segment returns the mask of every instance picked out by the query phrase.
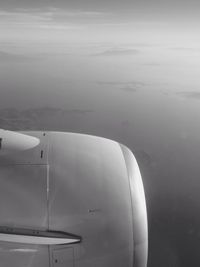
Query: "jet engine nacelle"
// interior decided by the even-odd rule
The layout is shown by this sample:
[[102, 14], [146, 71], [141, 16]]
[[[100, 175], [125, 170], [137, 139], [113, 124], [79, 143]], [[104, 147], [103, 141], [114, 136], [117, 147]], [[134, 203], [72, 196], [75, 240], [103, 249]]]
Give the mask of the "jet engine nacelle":
[[17, 267], [133, 267], [145, 267], [147, 260], [147, 218], [144, 191], [139, 168], [134, 156], [128, 148], [114, 141], [94, 136], [71, 133], [51, 132], [27, 132], [19, 133], [0, 131], [0, 237], [0, 261], [2, 266]]

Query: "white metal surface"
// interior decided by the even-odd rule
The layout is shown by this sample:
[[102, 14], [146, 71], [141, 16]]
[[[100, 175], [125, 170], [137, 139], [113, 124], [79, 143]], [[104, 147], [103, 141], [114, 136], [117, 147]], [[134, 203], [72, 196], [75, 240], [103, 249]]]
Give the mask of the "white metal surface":
[[80, 241], [79, 239], [65, 238], [50, 237], [34, 236], [21, 235], [9, 234], [0, 233], [0, 241], [9, 242], [20, 243], [27, 244], [46, 245], [55, 245], [68, 244], [75, 243]]
[[40, 143], [40, 140], [38, 138], [28, 135], [23, 134], [16, 132], [0, 129], [0, 154], [4, 154], [3, 153], [7, 154], [15, 152], [22, 151], [34, 148], [35, 147]]

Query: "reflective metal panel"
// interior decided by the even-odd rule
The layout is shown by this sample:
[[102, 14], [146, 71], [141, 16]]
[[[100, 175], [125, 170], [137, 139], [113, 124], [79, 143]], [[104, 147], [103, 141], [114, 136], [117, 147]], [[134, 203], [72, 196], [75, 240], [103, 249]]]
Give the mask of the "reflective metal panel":
[[17, 243], [0, 242], [0, 266], [5, 267], [49, 267], [49, 260], [48, 247], [46, 246], [38, 246], [17, 244]]
[[47, 165], [12, 165], [4, 166], [4, 165], [0, 167], [0, 226], [18, 227], [29, 228], [46, 228], [47, 226], [47, 169]]
[[49, 222], [50, 229], [64, 231], [82, 236], [80, 259], [77, 263], [75, 259], [77, 265], [82, 267], [99, 266], [132, 267], [133, 253], [132, 210], [131, 206], [130, 189], [125, 161], [119, 144], [113, 141], [101, 138], [77, 134], [52, 133], [50, 137], [52, 146], [49, 151], [50, 177]]
[[3, 165], [9, 165], [28, 164], [32, 165], [35, 164], [47, 164], [48, 152], [48, 133], [44, 132], [21, 132], [24, 134], [32, 136], [37, 138], [40, 142], [38, 145], [32, 148], [28, 149], [24, 151], [16, 151], [18, 150], [8, 153], [9, 154], [0, 153], [0, 166]]
[[2, 155], [6, 155], [23, 151], [29, 150], [35, 148], [40, 143], [40, 139], [37, 138], [32, 136], [23, 134], [21, 133], [10, 131], [0, 129], [0, 154]]
[[48, 230], [48, 196], [47, 192], [48, 178], [47, 151], [48, 145], [46, 137], [41, 133], [34, 133], [41, 141], [39, 145], [25, 151], [17, 152], [19, 151], [4, 155], [0, 155], [0, 226], [1, 232], [0, 239], [0, 266], [5, 267], [49, 267], [49, 253], [47, 244], [42, 246], [29, 244], [27, 243], [36, 242], [28, 236], [25, 237], [15, 229], [24, 228], [26, 233], [32, 229], [41, 230]]
[[74, 267], [74, 255], [73, 248], [69, 247], [70, 248], [64, 248], [56, 249], [52, 251], [52, 257], [51, 259], [52, 263], [52, 267]]

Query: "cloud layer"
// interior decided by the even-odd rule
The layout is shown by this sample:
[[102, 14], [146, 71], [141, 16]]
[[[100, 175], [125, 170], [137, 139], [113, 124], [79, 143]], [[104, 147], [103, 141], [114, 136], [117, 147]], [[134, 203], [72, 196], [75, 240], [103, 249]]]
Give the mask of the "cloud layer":
[[25, 62], [31, 60], [31, 61], [34, 60], [30, 57], [22, 55], [9, 53], [2, 51], [0, 51], [0, 61], [1, 63], [4, 62], [2, 63], [7, 62], [17, 62], [15, 63]]
[[198, 91], [193, 91], [191, 92], [181, 92], [177, 93], [177, 95], [187, 99], [196, 100], [200, 100], [200, 92]]
[[117, 49], [113, 48], [114, 49], [111, 49], [95, 54], [97, 56], [128, 56], [137, 55], [141, 52], [139, 50], [135, 49], [129, 49], [121, 48]]

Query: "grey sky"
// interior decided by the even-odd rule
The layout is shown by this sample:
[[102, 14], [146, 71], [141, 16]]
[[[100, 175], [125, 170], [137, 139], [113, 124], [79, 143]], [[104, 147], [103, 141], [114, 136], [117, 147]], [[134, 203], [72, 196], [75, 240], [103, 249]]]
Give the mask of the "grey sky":
[[[14, 3], [9, 1], [4, 1], [0, 3], [0, 33], [1, 31], [0, 41], [24, 42], [25, 41], [43, 41], [48, 42], [50, 41], [64, 43], [75, 42], [79, 43], [84, 42], [126, 42], [154, 43], [161, 42], [165, 43], [171, 41], [177, 45], [184, 44], [193, 38], [200, 39], [198, 34], [200, 21], [197, 13], [199, 9], [197, 4], [193, 2], [188, 6], [182, 3], [180, 8], [177, 2], [168, 2], [168, 6], [164, 1], [163, 5], [159, 4], [152, 0], [147, 6], [144, 2], [137, 3], [132, 1], [117, 1], [113, 2], [95, 1], [90, 5], [90, 1], [82, 1], [78, 6], [78, 2], [66, 1], [57, 1], [53, 3], [49, 1], [34, 1], [34, 5], [30, 2], [15, 1]], [[179, 43], [175, 42], [179, 39]]]
[[15, 0], [2, 0], [0, 3], [0, 9], [9, 12], [21, 12], [28, 13], [47, 12], [47, 11], [59, 13], [59, 10], [65, 12], [71, 13], [82, 12], [86, 15], [91, 16], [92, 14], [98, 16], [98, 11], [105, 15], [109, 13], [111, 17], [114, 16], [119, 19], [136, 19], [152, 18], [165, 19], [173, 17], [174, 19], [180, 17], [184, 19], [190, 18], [194, 18], [195, 14], [198, 20], [198, 11], [200, 7], [200, 2], [196, 0], [182, 0], [170, 0], [166, 1], [162, 0], [148, 0], [150, 1], [143, 0], [137, 1], [139, 0], [100, 0], [58, 0], [54, 1], [40, 0]]
[[8, 9], [17, 8], [35, 8], [54, 7], [59, 8], [80, 9], [84, 9], [88, 10], [92, 9], [115, 10], [130, 10], [130, 8], [141, 7], [144, 9], [147, 7], [155, 8], [160, 7], [182, 8], [195, 6], [194, 7], [199, 6], [199, 0], [189, 0], [191, 1], [186, 0], [182, 1], [178, 0], [170, 0], [166, 1], [162, 0], [152, 0], [148, 1], [144, 0], [136, 1], [138, 0], [123, 0], [125, 1], [117, 0], [100, 0], [102, 1], [96, 0], [58, 0], [54, 1], [42, 0], [15, 0], [17, 1], [11, 0], [1, 0], [0, 7]]

